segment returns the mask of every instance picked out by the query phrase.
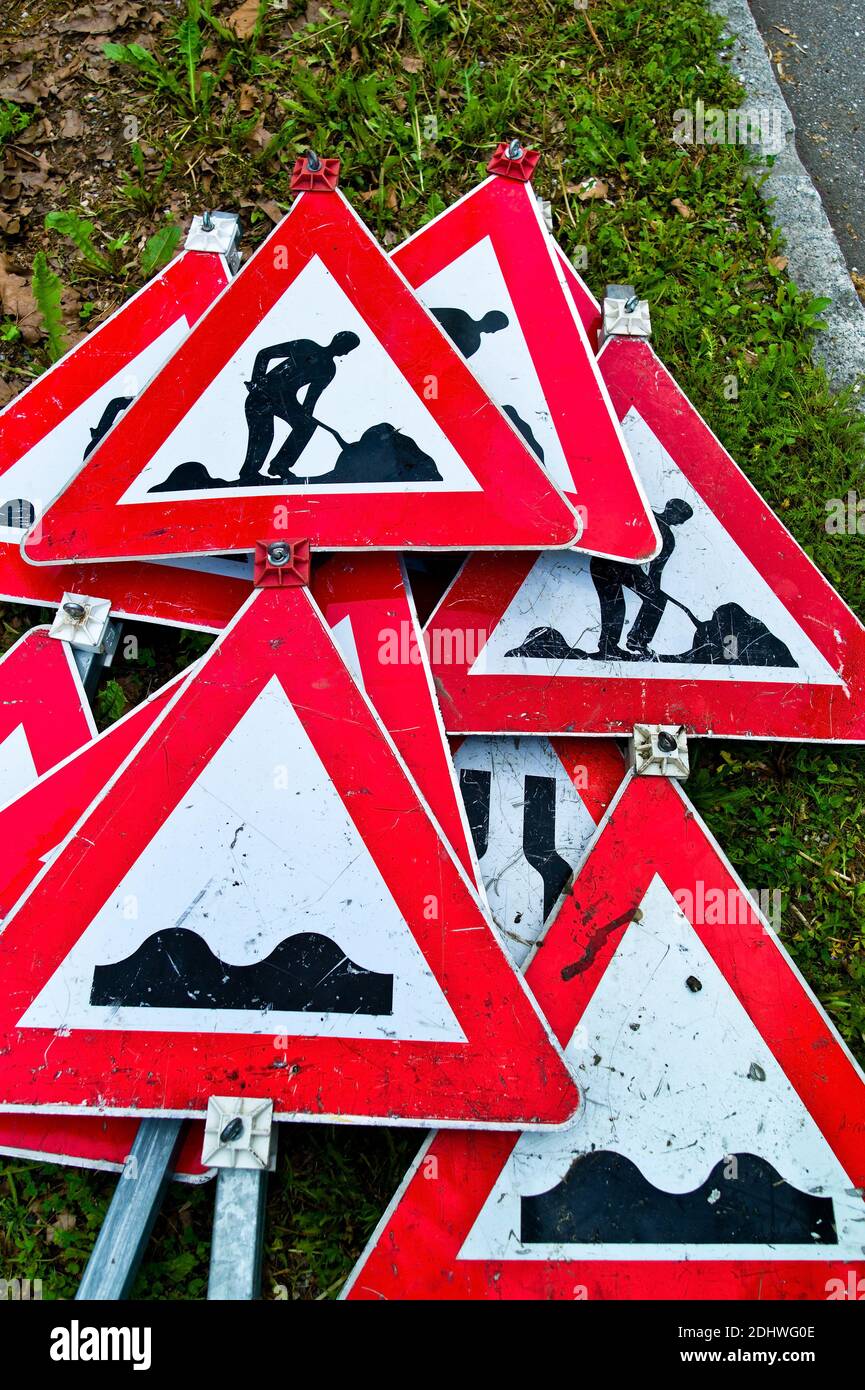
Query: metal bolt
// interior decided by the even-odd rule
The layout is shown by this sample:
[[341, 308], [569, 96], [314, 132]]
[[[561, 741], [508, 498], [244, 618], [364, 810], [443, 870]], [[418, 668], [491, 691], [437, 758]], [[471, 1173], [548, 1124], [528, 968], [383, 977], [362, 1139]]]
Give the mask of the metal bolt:
[[224, 1144], [231, 1143], [238, 1139], [243, 1132], [244, 1127], [242, 1118], [235, 1116], [225, 1126], [220, 1134], [220, 1142]]
[[694, 993], [702, 991], [702, 985], [700, 980], [693, 975], [686, 978], [686, 985], [689, 990]]
[[524, 148], [518, 138], [513, 138], [509, 143], [507, 147], [507, 157], [512, 160], [521, 160], [524, 154]]
[[75, 623], [80, 623], [87, 617], [87, 610], [85, 606], [79, 603], [70, 601], [62, 605], [63, 612]]
[[666, 731], [659, 731], [657, 738], [657, 745], [660, 751], [667, 754], [677, 751], [678, 746], [677, 741], [671, 734]]
[[640, 303], [639, 298], [636, 294], [627, 299], [624, 304], [624, 311], [629, 314], [634, 313]]
[[287, 564], [291, 558], [291, 546], [283, 542], [277, 542], [268, 546], [267, 551], [268, 561], [275, 566], [281, 566]]
[[307, 169], [311, 172], [318, 172], [321, 168], [321, 160], [313, 150], [309, 149], [306, 154], [306, 159]]
[[212, 216], [210, 210], [205, 210], [202, 216], [202, 230], [206, 232], [212, 231], [214, 227]]

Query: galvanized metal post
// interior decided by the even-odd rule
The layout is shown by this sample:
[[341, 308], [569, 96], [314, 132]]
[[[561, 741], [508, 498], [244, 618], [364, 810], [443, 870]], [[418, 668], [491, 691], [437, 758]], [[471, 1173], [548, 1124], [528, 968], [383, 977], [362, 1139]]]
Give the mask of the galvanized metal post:
[[262, 1169], [220, 1168], [217, 1175], [207, 1300], [248, 1301], [259, 1299], [261, 1290], [261, 1272], [268, 1172]]
[[76, 1295], [77, 1300], [120, 1300], [129, 1295], [173, 1169], [173, 1160], [184, 1121], [172, 1119], [145, 1119], [141, 1123]]

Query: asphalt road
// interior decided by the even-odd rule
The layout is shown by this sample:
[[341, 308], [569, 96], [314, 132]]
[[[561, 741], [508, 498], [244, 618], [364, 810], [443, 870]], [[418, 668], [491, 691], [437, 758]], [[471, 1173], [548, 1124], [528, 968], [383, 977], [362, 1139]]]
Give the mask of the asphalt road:
[[754, 0], [750, 0], [751, 10], [773, 57], [773, 66], [796, 125], [798, 152], [819, 191], [849, 267], [865, 274], [865, 0]]

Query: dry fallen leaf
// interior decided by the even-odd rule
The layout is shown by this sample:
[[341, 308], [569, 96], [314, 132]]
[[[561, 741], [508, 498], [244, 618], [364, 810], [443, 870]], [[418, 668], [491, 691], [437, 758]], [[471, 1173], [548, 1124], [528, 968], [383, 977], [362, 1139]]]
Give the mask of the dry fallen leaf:
[[786, 269], [789, 263], [788, 258], [780, 255], [777, 255], [770, 258], [768, 264], [779, 271], [782, 271]]
[[24, 62], [9, 70], [0, 77], [0, 99], [14, 102], [20, 105], [36, 105], [46, 94], [46, 89], [42, 83], [31, 81], [33, 70], [33, 62]]
[[0, 376], [0, 408], [7, 404], [17, 393], [17, 389]]
[[19, 234], [20, 230], [20, 217], [0, 210], [0, 232], [11, 238]]
[[79, 12], [68, 18], [55, 21], [52, 27], [59, 33], [73, 33], [97, 35], [113, 33], [138, 12], [138, 7], [120, 6], [95, 6], [91, 5], [82, 8]]
[[238, 38], [243, 39], [250, 37], [254, 30], [258, 20], [260, 5], [260, 0], [243, 0], [242, 4], [226, 18], [226, 22]]
[[583, 201], [606, 198], [609, 190], [606, 182], [595, 177], [588, 177], [574, 187], [573, 191], [577, 193], [579, 200]]
[[59, 1214], [55, 1221], [47, 1228], [47, 1239], [49, 1243], [53, 1243], [59, 1233], [69, 1231], [75, 1228], [76, 1224], [76, 1218], [72, 1213], [64, 1212]]
[[854, 268], [851, 271], [851, 278], [858, 295], [864, 304], [865, 302], [865, 276]]
[[284, 215], [277, 203], [273, 200], [261, 200], [254, 205], [264, 212], [269, 219], [275, 224], [279, 223]]
[[304, 19], [306, 24], [312, 24], [319, 23], [330, 18], [330, 13], [325, 5], [318, 0], [308, 0]]
[[64, 114], [62, 123], [59, 134], [61, 139], [77, 139], [84, 133], [84, 123], [81, 115], [78, 111], [72, 110], [67, 110]]
[[402, 56], [400, 61], [403, 69], [409, 73], [414, 74], [422, 70], [424, 65], [422, 57], [407, 54]]
[[42, 319], [28, 282], [24, 277], [9, 271], [5, 257], [0, 253], [0, 304], [4, 314], [16, 323], [25, 341], [32, 344], [38, 342], [42, 335]]
[[248, 114], [255, 109], [255, 90], [250, 84], [243, 84], [239, 89], [237, 97], [237, 101], [238, 109], [241, 114]]
[[684, 219], [690, 219], [693, 215], [692, 211], [679, 197], [672, 200], [671, 205], [679, 214]]
[[245, 139], [248, 146], [253, 149], [264, 150], [273, 138], [272, 133], [267, 130], [261, 122], [255, 128], [255, 129], [248, 133]]

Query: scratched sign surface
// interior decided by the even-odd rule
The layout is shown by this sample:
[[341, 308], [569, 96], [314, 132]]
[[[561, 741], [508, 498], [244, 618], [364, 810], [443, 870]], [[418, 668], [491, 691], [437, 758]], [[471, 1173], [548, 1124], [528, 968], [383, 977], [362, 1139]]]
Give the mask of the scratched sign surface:
[[327, 549], [567, 546], [575, 537], [580, 524], [508, 418], [490, 400], [448, 339], [339, 192], [304, 193], [116, 424], [25, 543], [25, 554], [35, 564], [250, 551], [260, 539], [282, 530]]
[[108, 597], [115, 615], [219, 631], [245, 599], [249, 587], [237, 565], [223, 566], [220, 575], [194, 570], [179, 577], [175, 571], [132, 564], [115, 567], [109, 575], [91, 566], [59, 569], [38, 568], [24, 562], [19, 547], [28, 528], [39, 521], [47, 505], [62, 491], [147, 381], [169, 357], [230, 278], [223, 257], [212, 253], [188, 252], [180, 256], [0, 412], [0, 597], [12, 601], [57, 607], [65, 591]]
[[330, 557], [315, 573], [311, 591], [336, 640], [345, 661], [371, 701], [461, 864], [477, 886], [481, 879], [434, 692], [422, 635], [402, 562], [396, 554], [367, 554]]
[[427, 625], [426, 634], [448, 732], [626, 734], [638, 722], [682, 725], [696, 735], [859, 742], [865, 739], [865, 630], [737, 468], [644, 341], [612, 338], [601, 349], [600, 364], [662, 534], [661, 551], [646, 565], [631, 565], [567, 552], [538, 556], [471, 556]]
[[574, 1127], [548, 1135], [437, 1135], [424, 1147], [349, 1282], [352, 1299], [411, 1298], [486, 1299], [827, 1299], [862, 1277], [865, 1227], [865, 1076], [675, 782], [631, 776], [613, 803], [594, 848], [526, 974], [579, 1079], [584, 1099]]
[[42, 774], [92, 739], [97, 731], [71, 648], [49, 636], [46, 626], [30, 629], [0, 660], [0, 806], [18, 796]]
[[[57, 850], [78, 819], [161, 711], [181, 677], [157, 692], [99, 736], [94, 738], [88, 710], [76, 725], [76, 704], [84, 698], [69, 648], [38, 629], [26, 638], [23, 652], [37, 644], [41, 657], [28, 656], [28, 663], [42, 670], [24, 707], [29, 720], [40, 716], [40, 699], [48, 702], [46, 728], [54, 738], [58, 732], [67, 738], [82, 736], [80, 746], [35, 779], [35, 761], [31, 753], [18, 770], [27, 786], [4, 805], [0, 794], [0, 928], [22, 894]], [[0, 1115], [0, 1154], [95, 1168], [116, 1169], [122, 1167], [136, 1134], [135, 1122], [117, 1119], [18, 1113]], [[209, 1174], [200, 1163], [202, 1131], [198, 1128], [187, 1135], [175, 1160], [174, 1173], [181, 1180], [200, 1181]], [[0, 781], [8, 794], [10, 765], [2, 756], [9, 745], [0, 739]], [[30, 734], [41, 767], [46, 753], [57, 753], [57, 746], [47, 749], [31, 727]]]
[[368, 1118], [373, 1122], [509, 1126], [563, 1124], [576, 1108], [578, 1094], [549, 1030], [482, 911], [476, 893], [442, 839], [385, 730], [349, 671], [306, 588], [258, 589], [166, 708], [18, 905], [0, 935], [0, 1108], [201, 1114], [211, 1094], [237, 1091], [273, 1098], [279, 1118]]
[[394, 262], [471, 366], [479, 381], [504, 410], [552, 478], [579, 513], [583, 525], [577, 548], [630, 561], [647, 560], [658, 548], [659, 536], [596, 364], [579, 311], [566, 284], [562, 258], [546, 229], [531, 185], [494, 175], [420, 230], [391, 254]]
[[625, 773], [624, 759], [616, 746], [606, 741], [560, 739], [473, 737], [461, 742], [454, 757], [491, 915], [517, 964], [522, 966], [583, 861], [598, 822]]

